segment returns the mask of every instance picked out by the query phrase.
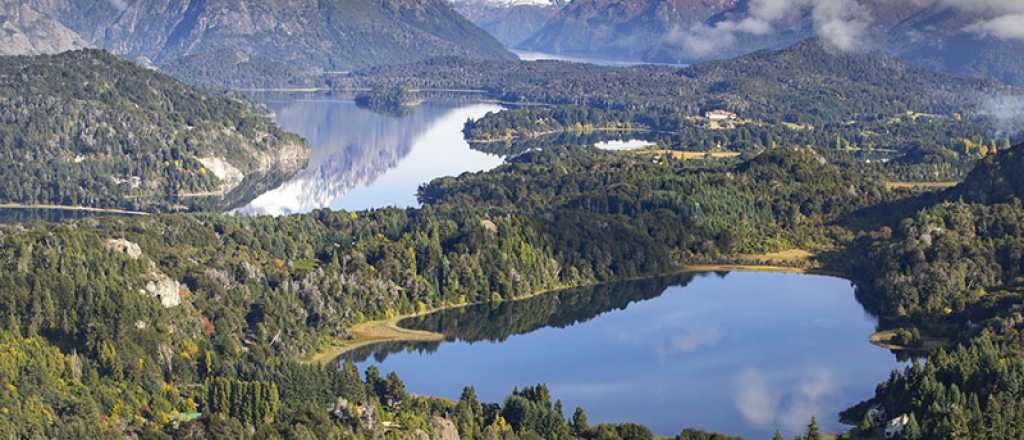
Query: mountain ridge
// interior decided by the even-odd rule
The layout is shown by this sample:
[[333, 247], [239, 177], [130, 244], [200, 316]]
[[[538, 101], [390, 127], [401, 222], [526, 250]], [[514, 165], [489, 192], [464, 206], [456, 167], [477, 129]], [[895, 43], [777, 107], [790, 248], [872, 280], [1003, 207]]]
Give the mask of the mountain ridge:
[[[127, 0], [115, 2], [91, 2], [84, 0], [29, 0], [26, 4], [43, 17], [52, 29], [60, 27], [76, 34], [80, 40], [93, 47], [102, 48], [125, 58], [162, 65], [187, 56], [225, 49], [243, 50], [250, 55], [308, 71], [328, 71], [347, 70], [381, 64], [409, 62], [437, 56], [451, 55], [495, 59], [514, 59], [500, 43], [454, 11], [446, 0]], [[3, 20], [4, 26], [14, 27], [18, 24], [9, 20]], [[4, 0], [6, 6], [20, 4], [14, 0]], [[60, 52], [61, 47], [43, 52]]]

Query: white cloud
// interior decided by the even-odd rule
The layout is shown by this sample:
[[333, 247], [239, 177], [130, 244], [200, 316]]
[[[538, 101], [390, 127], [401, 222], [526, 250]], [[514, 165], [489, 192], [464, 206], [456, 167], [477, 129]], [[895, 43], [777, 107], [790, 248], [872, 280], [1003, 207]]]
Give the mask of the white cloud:
[[861, 50], [868, 46], [868, 35], [875, 20], [870, 11], [869, 4], [877, 10], [883, 10], [878, 4], [895, 3], [905, 5], [908, 1], [919, 7], [940, 6], [954, 9], [960, 13], [967, 13], [979, 18], [977, 22], [965, 28], [964, 31], [995, 38], [1024, 40], [1024, 0], [750, 0], [748, 17], [737, 20], [728, 20], [711, 24], [699, 23], [672, 29], [665, 38], [665, 42], [681, 49], [690, 56], [703, 57], [734, 48], [741, 35], [769, 35], [798, 24], [800, 17], [810, 14], [814, 31], [828, 46], [842, 51]]
[[873, 19], [869, 11], [856, 1], [850, 0], [819, 0], [813, 7], [812, 14], [816, 33], [832, 48], [844, 51], [858, 50], [864, 48], [864, 35], [872, 23]]
[[978, 22], [968, 27], [964, 30], [983, 36], [993, 37], [1006, 40], [1024, 40], [1024, 13], [1017, 13], [1000, 16], [992, 19]]
[[979, 97], [979, 113], [985, 116], [992, 118], [995, 122], [999, 135], [1013, 137], [1018, 135], [1024, 126], [1024, 95], [1016, 95], [1006, 94], [1004, 95], [992, 95]]

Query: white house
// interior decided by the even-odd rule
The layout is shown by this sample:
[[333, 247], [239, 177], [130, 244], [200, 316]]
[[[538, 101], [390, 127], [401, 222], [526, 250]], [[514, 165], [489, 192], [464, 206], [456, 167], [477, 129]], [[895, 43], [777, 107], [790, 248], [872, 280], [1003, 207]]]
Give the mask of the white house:
[[715, 110], [708, 111], [704, 113], [705, 118], [711, 120], [735, 120], [738, 116], [734, 113], [724, 110], [719, 109]]

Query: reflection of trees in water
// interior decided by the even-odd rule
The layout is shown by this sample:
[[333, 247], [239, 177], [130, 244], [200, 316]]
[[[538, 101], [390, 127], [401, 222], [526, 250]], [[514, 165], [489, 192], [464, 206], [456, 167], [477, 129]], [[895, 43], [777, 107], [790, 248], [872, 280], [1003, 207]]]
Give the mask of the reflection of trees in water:
[[402, 116], [384, 115], [359, 108], [352, 102], [326, 99], [316, 100], [311, 99], [274, 105], [279, 123], [287, 130], [300, 135], [309, 142], [311, 151], [309, 164], [306, 168], [280, 187], [261, 196], [240, 211], [248, 213], [280, 214], [302, 212], [326, 207], [357, 186], [371, 183], [388, 170], [395, 167], [411, 151], [416, 138], [452, 110], [451, 106], [426, 104]]
[[[671, 286], [687, 286], [699, 274], [684, 274], [673, 276], [640, 280], [567, 290], [516, 301], [483, 304], [442, 311], [421, 317], [406, 319], [399, 323], [402, 327], [445, 334], [449, 342], [457, 340], [468, 342], [493, 341], [501, 342], [513, 335], [526, 334], [545, 327], [564, 328], [593, 319], [609, 311], [622, 310], [632, 303], [649, 300], [658, 297]], [[405, 351], [431, 353], [437, 350], [442, 342], [391, 342], [376, 344], [351, 351], [343, 357], [359, 362], [372, 357], [381, 363], [388, 355]], [[714, 273], [723, 278], [727, 273]]]
[[116, 215], [110, 213], [54, 209], [12, 208], [0, 208], [0, 224], [6, 224], [23, 223], [33, 221], [56, 222], [72, 219], [91, 217]]
[[663, 134], [639, 132], [605, 132], [597, 131], [589, 133], [580, 134], [572, 132], [565, 132], [510, 142], [470, 143], [471, 148], [481, 152], [503, 156], [514, 156], [533, 149], [542, 149], [557, 146], [571, 145], [576, 146], [589, 146], [603, 142], [614, 141], [640, 140], [654, 143], [670, 138]]

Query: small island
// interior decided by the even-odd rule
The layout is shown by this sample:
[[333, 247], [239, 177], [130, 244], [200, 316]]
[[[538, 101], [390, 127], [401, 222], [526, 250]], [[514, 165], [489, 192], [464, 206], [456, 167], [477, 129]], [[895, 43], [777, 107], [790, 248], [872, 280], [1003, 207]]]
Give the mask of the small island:
[[368, 92], [357, 95], [355, 101], [357, 105], [374, 111], [391, 114], [396, 113], [401, 114], [406, 112], [410, 109], [422, 104], [423, 100], [420, 96], [411, 89], [403, 87], [382, 87], [375, 88]]

